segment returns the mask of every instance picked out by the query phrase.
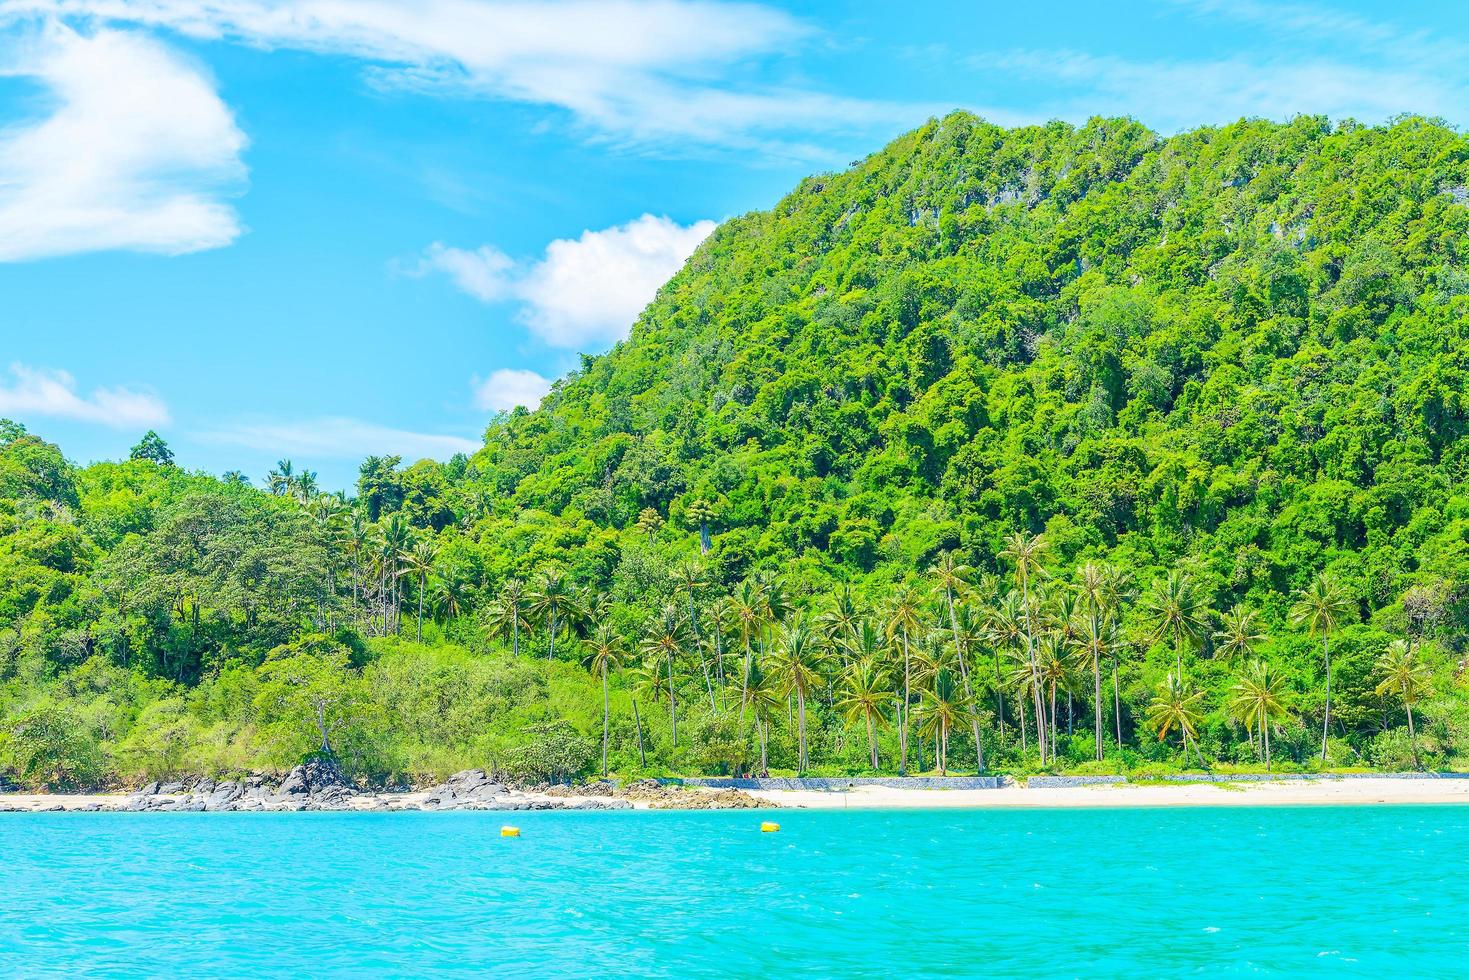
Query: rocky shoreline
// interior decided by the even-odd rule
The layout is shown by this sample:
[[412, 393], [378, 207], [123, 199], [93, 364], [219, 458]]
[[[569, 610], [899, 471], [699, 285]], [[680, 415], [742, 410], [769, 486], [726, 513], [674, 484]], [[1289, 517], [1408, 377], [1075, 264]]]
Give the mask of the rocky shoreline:
[[260, 774], [236, 780], [199, 779], [149, 784], [129, 794], [32, 796], [20, 794], [0, 794], [0, 812], [223, 812], [528, 810], [732, 809], [774, 807], [772, 803], [737, 790], [709, 790], [661, 785], [652, 779], [621, 786], [606, 780], [579, 786], [516, 788], [499, 781], [484, 770], [465, 770], [429, 788], [394, 791], [377, 791], [358, 789], [330, 761], [314, 760], [296, 767], [279, 780]]

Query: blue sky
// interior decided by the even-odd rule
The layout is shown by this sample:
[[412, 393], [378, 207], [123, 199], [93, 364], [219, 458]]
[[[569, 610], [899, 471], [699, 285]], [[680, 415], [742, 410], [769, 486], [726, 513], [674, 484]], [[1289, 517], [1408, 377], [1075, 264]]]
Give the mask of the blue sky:
[[1125, 3], [901, 3], [548, 2], [325, 0], [5, 0], [0, 5], [0, 415], [19, 419], [81, 461], [120, 457], [146, 428], [158, 429], [188, 468], [244, 471], [258, 482], [278, 457], [319, 472], [324, 487], [348, 487], [367, 452], [443, 457], [476, 444], [495, 411], [536, 400], [548, 381], [625, 334], [637, 311], [718, 219], [771, 205], [804, 174], [841, 167], [932, 115], [963, 107], [1005, 124], [1129, 114], [1165, 133], [1200, 124], [1318, 112], [1375, 122], [1411, 110], [1465, 123], [1469, 44], [1459, 4], [1428, 2], [1294, 4], [1185, 0]]

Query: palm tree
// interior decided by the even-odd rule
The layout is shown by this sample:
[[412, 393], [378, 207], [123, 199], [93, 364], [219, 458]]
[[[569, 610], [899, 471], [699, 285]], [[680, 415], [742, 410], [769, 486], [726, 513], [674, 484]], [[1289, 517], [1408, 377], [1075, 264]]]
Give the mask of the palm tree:
[[[1035, 652], [1035, 632], [1033, 620], [1030, 589], [1031, 579], [1045, 575], [1040, 561], [1047, 547], [1043, 537], [1016, 532], [1006, 538], [1000, 557], [1008, 559], [1014, 565], [1016, 582], [1021, 591], [1021, 605], [1023, 633], [1026, 654], [1032, 674], [1037, 672]], [[1042, 761], [1048, 756], [1043, 723], [1044, 713], [1039, 684], [1033, 684], [1031, 693], [1037, 721], [1037, 739]]]
[[778, 693], [757, 662], [751, 661], [742, 679], [739, 695], [741, 703], [741, 719], [747, 709], [751, 712], [760, 746], [760, 772], [768, 772], [768, 743], [769, 721], [780, 700]]
[[603, 693], [604, 709], [604, 727], [602, 745], [602, 774], [604, 778], [608, 776], [608, 760], [610, 728], [609, 674], [620, 666], [623, 654], [622, 640], [610, 623], [604, 621], [598, 625], [588, 644], [588, 652], [583, 661], [588, 669], [600, 679]]
[[885, 631], [890, 642], [899, 641], [903, 663], [903, 686], [898, 719], [900, 750], [899, 774], [906, 774], [909, 729], [908, 714], [911, 697], [912, 670], [910, 644], [912, 636], [921, 631], [920, 611], [922, 599], [911, 586], [904, 586], [892, 599], [889, 607]]
[[1150, 643], [1171, 637], [1176, 657], [1176, 676], [1183, 682], [1182, 652], [1186, 643], [1196, 644], [1202, 640], [1209, 615], [1207, 603], [1193, 578], [1185, 571], [1176, 568], [1154, 584], [1154, 588], [1145, 601], [1144, 610], [1154, 622], [1154, 628]]
[[772, 670], [784, 693], [795, 695], [797, 701], [798, 723], [798, 771], [803, 774], [809, 767], [807, 743], [806, 702], [812, 691], [822, 683], [821, 664], [824, 656], [820, 643], [820, 635], [805, 618], [798, 618], [786, 629], [772, 654], [770, 662]]
[[440, 574], [435, 580], [434, 597], [437, 614], [442, 616], [446, 624], [463, 614], [468, 606], [470, 583], [462, 570], [451, 566], [447, 571]]
[[1254, 653], [1255, 647], [1267, 639], [1260, 624], [1259, 612], [1237, 604], [1220, 616], [1221, 628], [1212, 635], [1219, 644], [1218, 650], [1227, 659], [1250, 656]]
[[1100, 600], [1099, 594], [1092, 591], [1092, 574], [1098, 566], [1088, 565], [1082, 569], [1081, 591], [1085, 610], [1072, 643], [1082, 662], [1092, 673], [1093, 689], [1095, 758], [1098, 762], [1104, 759], [1101, 678], [1103, 660], [1113, 655], [1120, 642], [1119, 627], [1107, 608]]
[[1377, 667], [1384, 674], [1384, 678], [1376, 687], [1375, 691], [1379, 696], [1393, 694], [1403, 703], [1406, 711], [1415, 768], [1422, 768], [1416, 744], [1416, 732], [1413, 711], [1413, 707], [1430, 689], [1431, 671], [1428, 665], [1418, 659], [1418, 643], [1402, 639], [1392, 640], [1377, 661]]
[[921, 691], [918, 711], [920, 719], [920, 733], [934, 739], [936, 762], [940, 775], [946, 774], [949, 737], [954, 727], [969, 719], [972, 714], [967, 701], [961, 697], [952, 673], [947, 667], [941, 667], [932, 677], [931, 683]]
[[[958, 560], [952, 552], [946, 552], [939, 558], [932, 571], [942, 591], [953, 637], [966, 704], [973, 705], [973, 694], [968, 667], [968, 648], [966, 644], [966, 634], [961, 631], [957, 603], [969, 588], [967, 577], [973, 570]], [[978, 714], [971, 710], [969, 715], [976, 752], [977, 768], [981, 773], [984, 769], [983, 749], [980, 737]]]
[[646, 767], [646, 756], [638, 703], [639, 696], [647, 696], [655, 705], [667, 688], [661, 665], [655, 661], [640, 663], [629, 671], [628, 677], [632, 693], [632, 702], [641, 766]]
[[[1182, 738], [1186, 765], [1191, 740], [1196, 740], [1198, 725], [1202, 717], [1196, 708], [1204, 693], [1190, 690], [1180, 678], [1170, 673], [1165, 682], [1159, 684], [1155, 695], [1148, 709], [1148, 721], [1157, 728], [1159, 741], [1164, 741], [1169, 731], [1178, 727]], [[1199, 757], [1202, 764], [1202, 756], [1200, 752]]]
[[504, 639], [511, 639], [513, 655], [518, 657], [520, 633], [528, 612], [528, 599], [523, 582], [517, 578], [510, 578], [502, 585], [496, 600], [487, 610], [489, 623], [492, 633]]
[[704, 656], [697, 616], [696, 602], [697, 594], [708, 586], [708, 581], [701, 566], [697, 562], [683, 561], [670, 573], [676, 589], [684, 592], [687, 598], [687, 614], [695, 649], [699, 652], [700, 667], [706, 683], [711, 710], [716, 708], [713, 687], [707, 662]]
[[725, 685], [725, 677], [723, 660], [725, 635], [734, 623], [735, 617], [733, 604], [727, 596], [720, 596], [711, 603], [706, 614], [710, 625], [715, 657], [715, 677], [721, 688]]
[[871, 766], [874, 771], [880, 769], [876, 738], [877, 728], [887, 723], [883, 709], [892, 692], [886, 675], [873, 657], [865, 657], [850, 664], [842, 676], [842, 693], [836, 705], [844, 712], [848, 723], [863, 722], [866, 731]]
[[644, 653], [651, 658], [661, 658], [666, 662], [668, 692], [670, 700], [672, 744], [677, 746], [677, 704], [675, 688], [674, 667], [675, 659], [683, 650], [685, 624], [676, 605], [670, 603], [664, 606], [660, 613], [650, 621], [642, 647]]
[[993, 653], [994, 665], [994, 686], [1001, 743], [1005, 739], [1005, 714], [1004, 710], [1006, 682], [1003, 675], [1002, 662], [1008, 654], [1023, 647], [1024, 637], [1023, 615], [1020, 609], [1020, 594], [1011, 589], [1000, 600], [997, 605], [987, 611], [985, 618], [986, 634]]
[[436, 544], [428, 538], [424, 537], [415, 542], [412, 548], [404, 555], [403, 572], [416, 577], [418, 599], [416, 641], [422, 643], [423, 611], [427, 580], [434, 570], [438, 549]]
[[1287, 711], [1287, 695], [1284, 679], [1268, 661], [1256, 660], [1251, 662], [1245, 672], [1231, 688], [1231, 696], [1227, 706], [1230, 713], [1250, 730], [1260, 732], [1263, 757], [1267, 771], [1271, 764], [1269, 734], [1274, 720], [1285, 715]]
[[373, 527], [361, 510], [353, 509], [348, 518], [344, 546], [352, 562], [353, 613], [354, 623], [358, 622], [360, 607], [360, 587], [362, 559], [369, 551], [373, 538]]
[[403, 569], [404, 557], [412, 546], [413, 537], [411, 529], [405, 517], [396, 512], [389, 515], [382, 524], [379, 554], [380, 586], [383, 598], [384, 633], [400, 631], [399, 612], [401, 604], [399, 581]]
[[1331, 709], [1332, 671], [1330, 655], [1330, 636], [1337, 626], [1351, 611], [1351, 601], [1334, 578], [1324, 572], [1318, 574], [1309, 586], [1299, 593], [1290, 614], [1292, 624], [1322, 638], [1326, 685], [1321, 754], [1322, 764], [1326, 761]]
[[267, 476], [267, 486], [270, 493], [276, 496], [285, 496], [293, 493], [296, 485], [292, 462], [287, 459], [278, 461], [276, 469], [269, 472]]
[[[763, 619], [764, 600], [761, 588], [757, 583], [747, 579], [742, 584], [730, 601], [745, 654], [741, 680], [742, 685], [749, 676], [753, 660], [753, 644]], [[741, 697], [741, 722], [745, 709], [745, 698]]]
[[1063, 636], [1051, 634], [1042, 637], [1037, 645], [1036, 654], [1039, 681], [1044, 687], [1044, 692], [1049, 705], [1051, 762], [1055, 761], [1059, 737], [1057, 713], [1057, 696], [1059, 690], [1071, 688], [1072, 674], [1068, 661]]
[[838, 651], [845, 666], [851, 642], [855, 638], [862, 623], [862, 615], [851, 593], [850, 585], [844, 585], [834, 600], [832, 606], [818, 617], [818, 622], [825, 632], [829, 640]]
[[554, 660], [556, 639], [560, 632], [571, 625], [576, 609], [573, 589], [557, 569], [548, 569], [542, 572], [536, 587], [527, 597], [529, 612], [546, 626], [549, 639], [548, 661]]

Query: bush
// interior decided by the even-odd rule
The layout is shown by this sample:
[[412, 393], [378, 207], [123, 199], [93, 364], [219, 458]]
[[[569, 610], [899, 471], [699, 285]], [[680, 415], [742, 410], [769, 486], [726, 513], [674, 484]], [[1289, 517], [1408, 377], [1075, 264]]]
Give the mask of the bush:
[[26, 786], [42, 790], [71, 790], [97, 787], [110, 774], [107, 760], [100, 747], [96, 733], [88, 729], [73, 711], [54, 705], [46, 705], [9, 720], [0, 736], [0, 756]]
[[588, 773], [591, 768], [595, 754], [591, 740], [581, 735], [565, 722], [556, 722], [549, 724], [526, 727], [521, 733], [529, 741], [506, 752], [496, 768], [501, 775], [512, 780], [527, 783], [568, 783]]

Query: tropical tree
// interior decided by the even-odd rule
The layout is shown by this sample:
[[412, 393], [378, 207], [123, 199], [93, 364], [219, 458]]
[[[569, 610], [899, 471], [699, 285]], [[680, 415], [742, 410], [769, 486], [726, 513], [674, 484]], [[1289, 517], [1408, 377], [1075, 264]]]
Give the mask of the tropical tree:
[[1419, 648], [1417, 642], [1401, 639], [1397, 639], [1390, 642], [1377, 661], [1377, 668], [1384, 675], [1374, 691], [1380, 696], [1389, 695], [1395, 696], [1405, 707], [1415, 768], [1422, 768], [1417, 746], [1413, 707], [1429, 690], [1431, 685], [1431, 669], [1419, 659]]
[[813, 690], [822, 683], [821, 665], [824, 658], [820, 633], [804, 618], [797, 618], [785, 629], [770, 658], [772, 671], [783, 692], [788, 695], [794, 694], [797, 702], [798, 736], [798, 771], [804, 773], [809, 767], [807, 740], [807, 701]]
[[930, 684], [921, 691], [917, 713], [920, 720], [920, 734], [933, 739], [935, 744], [936, 765], [941, 775], [946, 775], [949, 739], [953, 728], [969, 720], [972, 712], [967, 700], [961, 694], [952, 672], [945, 667], [938, 670], [933, 676]]
[[1177, 728], [1181, 735], [1186, 763], [1191, 742], [1197, 738], [1197, 727], [1202, 718], [1197, 706], [1203, 697], [1203, 692], [1191, 689], [1177, 676], [1170, 673], [1165, 681], [1159, 684], [1148, 709], [1147, 720], [1157, 729], [1159, 741], [1164, 741], [1171, 730]]
[[394, 512], [383, 521], [380, 531], [378, 565], [380, 594], [383, 602], [383, 632], [400, 633], [400, 621], [401, 595], [399, 583], [404, 565], [404, 557], [412, 546], [413, 540], [412, 531], [405, 517], [400, 513]]
[[487, 618], [492, 634], [511, 641], [513, 654], [518, 657], [521, 630], [529, 613], [529, 598], [523, 582], [517, 578], [510, 578], [504, 582], [495, 600], [487, 609]]
[[715, 508], [712, 502], [702, 499], [696, 499], [688, 504], [685, 509], [686, 519], [698, 529], [701, 554], [707, 555], [712, 546], [712, 539], [709, 526], [716, 516]]
[[780, 697], [773, 684], [757, 662], [751, 661], [742, 679], [739, 694], [741, 705], [741, 720], [747, 711], [751, 713], [760, 747], [760, 773], [768, 772], [768, 739], [770, 719], [780, 702]]
[[1332, 667], [1330, 653], [1330, 637], [1338, 625], [1351, 612], [1351, 601], [1335, 578], [1324, 572], [1318, 574], [1309, 586], [1299, 592], [1290, 613], [1291, 624], [1321, 638], [1326, 680], [1321, 752], [1321, 762], [1325, 763], [1327, 755], [1327, 742], [1330, 725], [1332, 689]]
[[1144, 601], [1144, 612], [1152, 621], [1154, 628], [1149, 642], [1171, 639], [1177, 661], [1175, 673], [1181, 685], [1184, 676], [1182, 658], [1185, 646], [1200, 643], [1206, 630], [1209, 616], [1208, 604], [1193, 577], [1181, 569], [1174, 569], [1156, 583]]
[[[944, 552], [931, 571], [940, 588], [951, 630], [966, 704], [973, 704], [973, 693], [968, 666], [969, 652], [966, 640], [969, 635], [961, 629], [958, 602], [969, 588], [968, 577], [974, 570], [959, 561], [953, 552]], [[976, 753], [976, 762], [979, 772], [984, 770], [983, 748], [980, 736], [978, 715], [971, 710], [969, 716]]]
[[[1045, 574], [1041, 561], [1047, 547], [1043, 536], [1033, 536], [1023, 532], [1015, 532], [1006, 538], [999, 556], [1013, 563], [1016, 584], [1020, 591], [1021, 622], [1025, 653], [1032, 678], [1038, 674], [1035, 646], [1036, 633], [1031, 600], [1031, 582]], [[1042, 702], [1041, 687], [1038, 682], [1029, 685], [1037, 722], [1037, 741], [1042, 760], [1048, 757], [1043, 721], [1045, 714]]]
[[711, 710], [715, 709], [715, 698], [708, 663], [704, 656], [696, 603], [699, 592], [707, 588], [709, 582], [701, 566], [697, 562], [683, 561], [671, 573], [676, 589], [684, 593], [687, 600], [687, 621], [692, 634], [693, 645], [699, 656], [700, 668], [706, 684]]
[[920, 614], [923, 598], [910, 586], [904, 586], [892, 597], [886, 619], [885, 632], [890, 642], [897, 642], [900, 646], [903, 667], [902, 694], [899, 706], [898, 721], [900, 752], [899, 772], [906, 775], [909, 731], [908, 717], [911, 694], [912, 672], [911, 639], [922, 630]]
[[1238, 678], [1232, 687], [1227, 707], [1231, 715], [1247, 727], [1247, 731], [1259, 731], [1262, 756], [1268, 772], [1271, 764], [1270, 733], [1274, 721], [1286, 715], [1288, 708], [1288, 698], [1285, 680], [1274, 666], [1267, 661], [1255, 660], [1249, 664], [1244, 674]]
[[415, 542], [404, 556], [403, 563], [403, 573], [415, 577], [417, 586], [417, 618], [416, 641], [422, 643], [422, 631], [424, 602], [427, 591], [427, 579], [434, 571], [438, 548], [434, 541], [426, 536]]
[[664, 520], [657, 510], [651, 507], [646, 507], [640, 512], [635, 526], [648, 536], [649, 544], [653, 543], [656, 533], [664, 525]]
[[892, 694], [887, 674], [871, 656], [851, 662], [842, 675], [840, 696], [836, 706], [843, 712], [848, 723], [862, 723], [866, 732], [871, 767], [874, 771], [880, 768], [877, 745], [877, 729], [886, 723], [884, 708]]
[[684, 649], [686, 624], [676, 605], [669, 603], [650, 621], [642, 646], [643, 651], [649, 658], [662, 660], [667, 666], [667, 686], [670, 703], [672, 745], [677, 746], [677, 701], [675, 687], [675, 661]]
[[1217, 651], [1227, 659], [1251, 656], [1257, 646], [1266, 640], [1258, 612], [1237, 604], [1220, 616], [1220, 628], [1213, 635], [1218, 644]]
[[620, 667], [624, 652], [622, 640], [613, 626], [605, 620], [596, 627], [587, 645], [587, 652], [583, 662], [592, 673], [599, 678], [602, 687], [604, 714], [602, 749], [602, 774], [604, 778], [608, 775], [608, 763], [610, 728], [610, 710], [609, 675]]
[[549, 643], [547, 660], [554, 660], [556, 639], [563, 630], [569, 628], [576, 612], [574, 590], [559, 570], [553, 568], [542, 571], [534, 590], [527, 595], [527, 611], [546, 627]]
[[1081, 587], [1084, 611], [1072, 640], [1073, 647], [1084, 667], [1091, 671], [1093, 683], [1094, 745], [1095, 759], [1100, 762], [1104, 757], [1101, 678], [1103, 661], [1113, 656], [1120, 642], [1120, 630], [1099, 588], [1100, 571], [1097, 565], [1086, 565], [1081, 571]]

